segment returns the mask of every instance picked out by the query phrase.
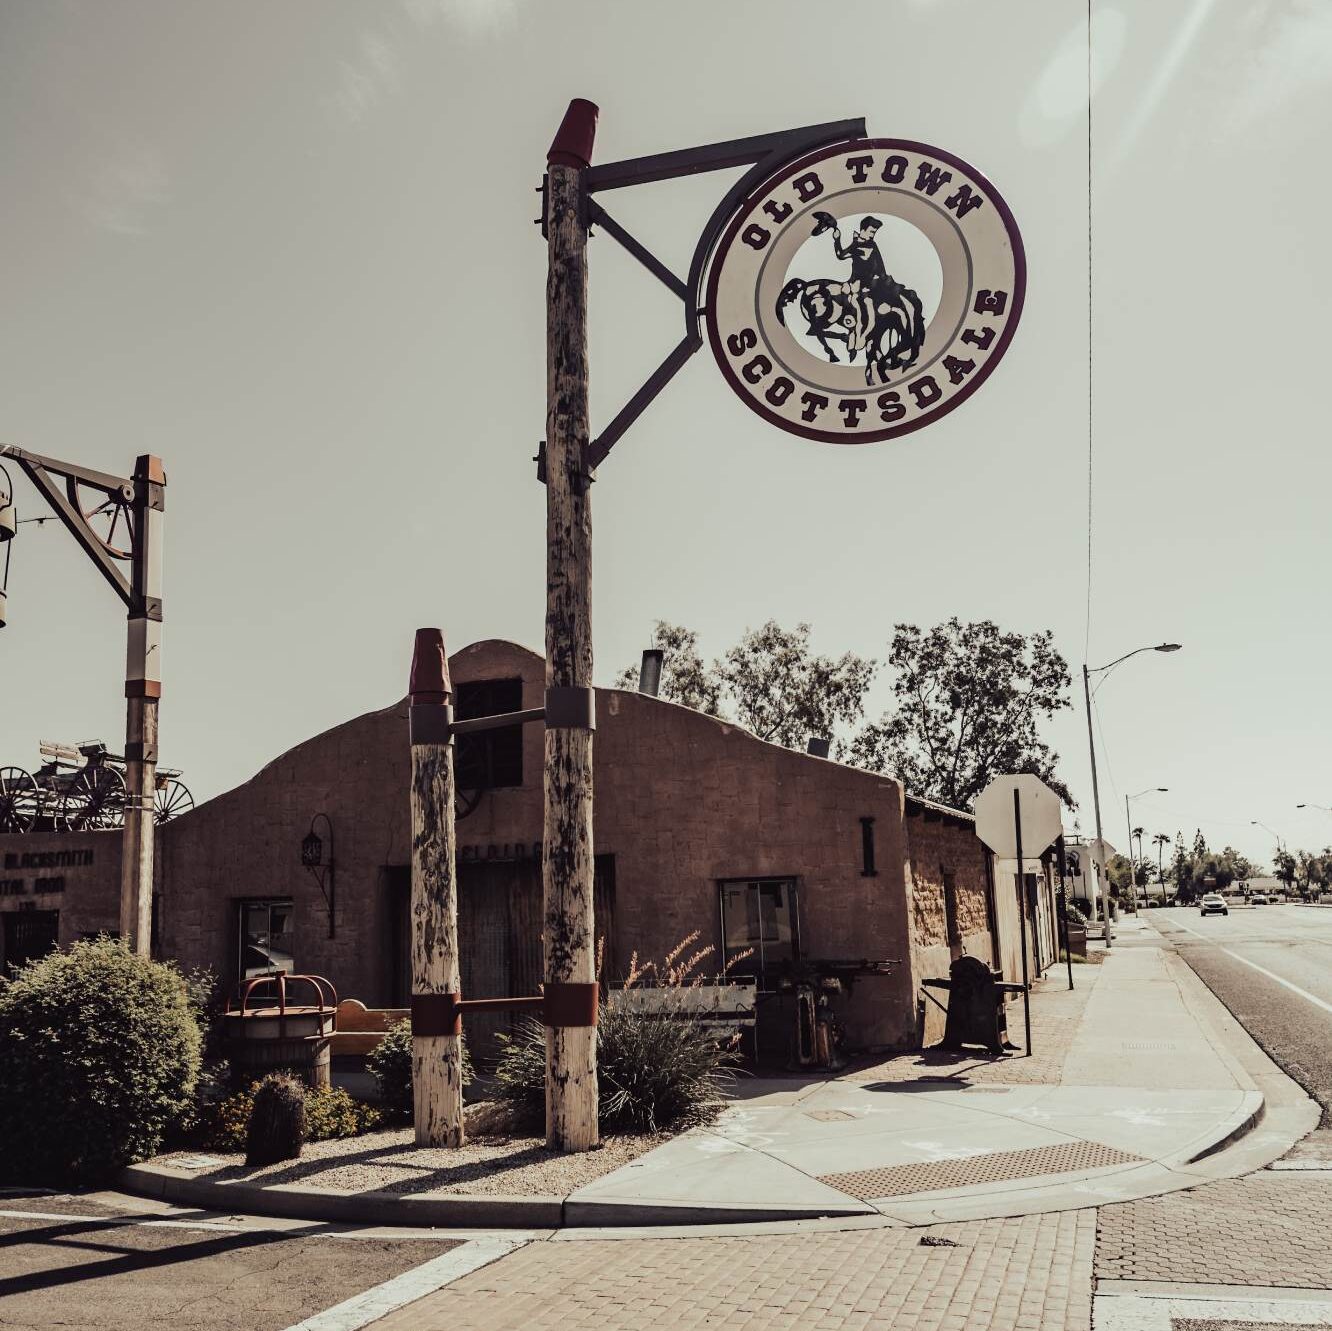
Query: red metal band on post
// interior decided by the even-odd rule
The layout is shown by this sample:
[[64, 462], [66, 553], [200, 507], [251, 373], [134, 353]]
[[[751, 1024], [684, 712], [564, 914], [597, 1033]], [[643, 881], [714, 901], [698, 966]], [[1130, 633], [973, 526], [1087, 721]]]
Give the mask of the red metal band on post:
[[595, 730], [595, 690], [590, 687], [566, 686], [554, 686], [546, 689], [544, 697], [545, 724], [548, 729], [580, 729]]
[[443, 633], [437, 628], [421, 628], [416, 631], [409, 681], [409, 691], [413, 705], [442, 704], [450, 702], [452, 693]]
[[545, 982], [542, 1021], [545, 1026], [556, 1028], [585, 1027], [596, 1027], [598, 1023], [599, 983]]
[[153, 700], [161, 699], [161, 681], [145, 680], [127, 680], [125, 686], [125, 698], [143, 698]]
[[432, 994], [413, 994], [411, 998], [411, 1013], [412, 1035], [426, 1037], [462, 1035], [462, 1010], [460, 1005], [461, 995], [457, 993]]
[[419, 705], [414, 703], [409, 706], [409, 744], [414, 745], [446, 745], [453, 741], [453, 708], [447, 704]]
[[595, 104], [585, 99], [575, 98], [570, 103], [548, 153], [547, 159], [548, 163], [583, 169], [588, 168], [592, 154], [599, 110]]

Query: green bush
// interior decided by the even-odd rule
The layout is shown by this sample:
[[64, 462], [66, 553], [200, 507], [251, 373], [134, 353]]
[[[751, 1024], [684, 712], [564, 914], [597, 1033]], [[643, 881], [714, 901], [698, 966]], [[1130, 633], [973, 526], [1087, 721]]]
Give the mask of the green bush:
[[[402, 1019], [392, 1025], [366, 1060], [366, 1068], [374, 1076], [383, 1104], [385, 1115], [396, 1120], [410, 1119], [413, 1113], [412, 1036], [410, 1019]], [[462, 1073], [464, 1086], [471, 1084], [473, 1072], [464, 1040], [462, 1051]]]
[[0, 1181], [35, 1182], [94, 1181], [157, 1152], [167, 1132], [189, 1108], [199, 1070], [201, 1037], [183, 977], [174, 967], [136, 956], [116, 941], [104, 937], [30, 962], [0, 990]]
[[[305, 1091], [305, 1141], [310, 1142], [357, 1136], [375, 1129], [381, 1125], [381, 1115], [374, 1107], [356, 1100], [343, 1088], [321, 1089], [307, 1087]], [[246, 1149], [248, 1127], [260, 1082], [254, 1082], [249, 1087], [224, 1098], [213, 1110], [203, 1136], [203, 1144], [212, 1150], [237, 1151]]]
[[[641, 1012], [612, 1004], [601, 1007], [597, 1046], [600, 1126], [606, 1132], [651, 1132], [688, 1127], [712, 1121], [721, 1109], [723, 1089], [739, 1056], [729, 1039], [684, 1012], [682, 999], [677, 998], [678, 1007], [669, 1015]], [[499, 1036], [502, 1048], [495, 1075], [496, 1093], [524, 1121], [535, 1126], [545, 1115], [546, 1033], [541, 1023], [528, 1019], [513, 1037]]]

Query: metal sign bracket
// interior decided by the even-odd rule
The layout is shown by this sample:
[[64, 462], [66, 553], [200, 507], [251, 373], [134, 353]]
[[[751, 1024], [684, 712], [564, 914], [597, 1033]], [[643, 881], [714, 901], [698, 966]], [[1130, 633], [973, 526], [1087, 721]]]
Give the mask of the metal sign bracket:
[[[702, 301], [703, 279], [709, 260], [727, 223], [747, 197], [788, 162], [829, 144], [866, 138], [865, 119], [855, 118], [588, 167], [583, 174], [587, 225], [600, 225], [606, 233], [681, 300], [685, 311], [685, 334], [607, 426], [587, 447], [581, 479], [584, 486], [595, 479], [595, 471], [617, 442], [704, 343], [701, 321], [705, 311]], [[696, 243], [687, 280], [680, 280], [671, 269], [615, 220], [592, 196], [601, 192], [745, 165], [751, 166], [718, 203]], [[545, 443], [541, 441], [536, 459], [538, 480], [545, 482]], [[546, 210], [543, 184], [541, 227], [545, 235]]]

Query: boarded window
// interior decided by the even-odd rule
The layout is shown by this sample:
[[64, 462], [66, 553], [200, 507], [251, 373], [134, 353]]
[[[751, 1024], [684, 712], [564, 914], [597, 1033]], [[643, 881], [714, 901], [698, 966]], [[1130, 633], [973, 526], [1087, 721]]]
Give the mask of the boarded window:
[[[523, 726], [510, 727], [457, 736], [455, 752], [455, 772], [458, 788], [463, 791], [487, 790], [504, 787], [517, 787], [523, 784]], [[522, 680], [517, 678], [463, 682], [458, 685], [455, 702], [455, 719], [466, 720], [522, 710]]]

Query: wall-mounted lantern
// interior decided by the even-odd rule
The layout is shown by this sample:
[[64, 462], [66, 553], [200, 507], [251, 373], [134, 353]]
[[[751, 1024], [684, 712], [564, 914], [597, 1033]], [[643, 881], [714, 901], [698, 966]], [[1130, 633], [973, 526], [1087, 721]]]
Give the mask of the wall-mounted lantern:
[[[309, 831], [301, 842], [300, 854], [301, 864], [311, 873], [325, 901], [328, 918], [328, 938], [335, 938], [335, 903], [333, 833], [331, 822], [325, 813], [316, 813], [312, 819]], [[326, 835], [322, 838], [317, 829], [321, 822]], [[324, 851], [324, 841], [327, 840], [327, 860]]]

